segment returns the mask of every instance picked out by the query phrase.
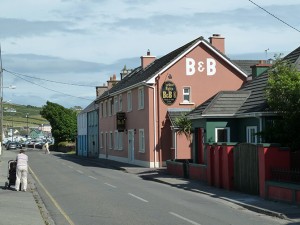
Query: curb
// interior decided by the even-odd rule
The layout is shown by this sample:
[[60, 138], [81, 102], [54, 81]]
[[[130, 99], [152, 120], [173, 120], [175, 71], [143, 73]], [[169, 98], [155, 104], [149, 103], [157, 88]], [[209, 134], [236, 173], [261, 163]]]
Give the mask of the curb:
[[[255, 206], [244, 203], [239, 202], [228, 198], [222, 197], [220, 197], [220, 199], [240, 206], [251, 211], [262, 214], [270, 216], [275, 217], [286, 220], [290, 220], [287, 216], [281, 213], [280, 213]], [[162, 180], [151, 177], [141, 176], [142, 178], [146, 180], [150, 180], [156, 182], [168, 185], [175, 187], [179, 186], [178, 185], [169, 183]], [[203, 194], [207, 196], [213, 197], [215, 195], [213, 194], [199, 190], [195, 191], [195, 190], [185, 188], [182, 190], [187, 190], [193, 192]], [[128, 172], [125, 168], [124, 171]]]

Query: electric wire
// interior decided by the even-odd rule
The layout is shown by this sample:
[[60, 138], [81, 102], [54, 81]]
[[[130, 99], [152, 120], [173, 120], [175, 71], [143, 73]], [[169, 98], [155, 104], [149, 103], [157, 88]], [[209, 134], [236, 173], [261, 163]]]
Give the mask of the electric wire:
[[[72, 97], [81, 99], [89, 101], [93, 101], [95, 99], [90, 99], [82, 97], [72, 95], [62, 92], [48, 88], [44, 86], [28, 80], [18, 75], [19, 74], [8, 72], [11, 74], [31, 84], [34, 84], [35, 85], [51, 91], [62, 94]], [[6, 72], [8, 71], [6, 70], [5, 70]]]
[[4, 69], [3, 70], [11, 74], [15, 75], [22, 76], [34, 79], [41, 80], [54, 83], [69, 85], [76, 86], [91, 87], [95, 87], [97, 86], [88, 85], [78, 84], [68, 83], [55, 81], [41, 78], [36, 77], [23, 74], [11, 71]]
[[281, 22], [293, 29], [300, 33], [300, 30], [294, 27], [281, 19], [275, 15], [271, 13], [261, 6], [257, 4], [251, 0], [247, 0], [256, 6], [270, 15]]

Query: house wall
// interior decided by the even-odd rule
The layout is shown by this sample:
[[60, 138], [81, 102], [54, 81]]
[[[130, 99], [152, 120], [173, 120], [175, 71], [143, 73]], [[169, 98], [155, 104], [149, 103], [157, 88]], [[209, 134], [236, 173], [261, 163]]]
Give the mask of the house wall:
[[[200, 44], [182, 58], [167, 70], [161, 74], [157, 83], [160, 91], [165, 81], [172, 81], [176, 86], [178, 95], [176, 101], [171, 105], [165, 105], [160, 98], [158, 107], [159, 117], [158, 129], [163, 137], [162, 141], [159, 146], [162, 153], [162, 161], [172, 158], [171, 149], [171, 134], [170, 129], [167, 125], [167, 112], [168, 108], [193, 108], [200, 104], [221, 90], [236, 90], [244, 83], [245, 79], [241, 74], [228, 65], [223, 59], [213, 52], [203, 44]], [[195, 63], [195, 71], [193, 75], [187, 75], [187, 60], [189, 60], [192, 59]], [[191, 92], [191, 98], [190, 102], [184, 102], [183, 88], [189, 87]], [[213, 59], [216, 64], [215, 67], [215, 72], [212, 76], [209, 67], [208, 59]], [[182, 140], [181, 145], [190, 146], [189, 140]], [[182, 151], [186, 151], [186, 147], [182, 149], [177, 149], [177, 154], [180, 155]], [[197, 68], [201, 64], [203, 71], [198, 71]], [[191, 153], [189, 158], [193, 158]], [[159, 96], [161, 97], [161, 92], [159, 92]]]
[[215, 141], [215, 128], [222, 128], [229, 127], [230, 129], [230, 142], [238, 142], [239, 133], [238, 130], [238, 125], [236, 120], [230, 119], [208, 119], [206, 125], [206, 133], [205, 142], [214, 143]]
[[[103, 117], [100, 115], [99, 135], [104, 134], [104, 139], [106, 133], [108, 136], [106, 141], [105, 139], [101, 145], [100, 143], [100, 158], [107, 158], [115, 160], [124, 162], [128, 162], [139, 165], [150, 167], [148, 166], [154, 167], [155, 162], [154, 151], [154, 130], [153, 109], [154, 111], [153, 102], [153, 98], [154, 90], [150, 87], [144, 86], [144, 109], [138, 109], [138, 88], [130, 90], [132, 95], [132, 111], [128, 111], [127, 108], [128, 103], [127, 100], [127, 91], [125, 91], [121, 94], [122, 96], [122, 111], [126, 113], [126, 130], [122, 132], [123, 138], [122, 144], [123, 148], [121, 149], [116, 149], [113, 145], [110, 149], [108, 143], [110, 140], [110, 132], [114, 135], [117, 128], [116, 123], [116, 114], [114, 113], [110, 116]], [[129, 157], [128, 146], [128, 130], [132, 130], [134, 134], [134, 153], [133, 157]], [[141, 152], [139, 149], [139, 130], [144, 128], [145, 142], [145, 152]]]
[[88, 157], [94, 157], [92, 158], [98, 157], [99, 153], [99, 149], [98, 136], [99, 138], [98, 131], [98, 110], [93, 110], [95, 111], [88, 112], [87, 115], [87, 139], [88, 153]]
[[[138, 103], [138, 87], [131, 89], [132, 93], [132, 104], [133, 110], [127, 113], [127, 92], [122, 92], [123, 106], [123, 111], [126, 112], [126, 130], [135, 130], [134, 137], [134, 154], [133, 158], [128, 151], [128, 134], [124, 131], [123, 138], [123, 150], [115, 150], [112, 148], [108, 148], [109, 134], [114, 132], [116, 128], [116, 122], [115, 115], [102, 118], [100, 117], [100, 122], [99, 135], [103, 133], [104, 139], [100, 149], [99, 157], [128, 162], [139, 165], [153, 167], [158, 165], [162, 166], [166, 160], [171, 159], [174, 154], [174, 149], [172, 149], [172, 132], [167, 112], [171, 108], [193, 108], [200, 104], [221, 90], [236, 90], [246, 81], [246, 77], [241, 74], [233, 65], [229, 65], [227, 61], [201, 42], [200, 44], [174, 61], [172, 65], [166, 64], [163, 70], [153, 81], [155, 82], [152, 87], [144, 86], [145, 94], [145, 107], [142, 111], [137, 109]], [[165, 81], [170, 81], [174, 83], [176, 87], [177, 93], [176, 99], [172, 104], [168, 105], [163, 102], [162, 95], [162, 87]], [[177, 142], [177, 156], [184, 158], [192, 158], [191, 153], [185, 154], [189, 151], [190, 145], [189, 140], [180, 137], [180, 142]], [[138, 133], [139, 129], [145, 129], [145, 152], [139, 152], [139, 138]], [[184, 102], [183, 89], [187, 87], [190, 88], [190, 102]], [[107, 138], [104, 136], [107, 132]]]
[[79, 113], [77, 117], [77, 142], [76, 144], [77, 154], [81, 156], [87, 156], [87, 113]]
[[[238, 119], [239, 126], [238, 127], [239, 130], [237, 140], [235, 141], [240, 142], [246, 142], [247, 140], [247, 127], [250, 126], [256, 126], [257, 128], [257, 132], [260, 132], [261, 128], [260, 119], [257, 117], [248, 117], [250, 118], [246, 118]], [[258, 137], [258, 143], [260, 142]]]

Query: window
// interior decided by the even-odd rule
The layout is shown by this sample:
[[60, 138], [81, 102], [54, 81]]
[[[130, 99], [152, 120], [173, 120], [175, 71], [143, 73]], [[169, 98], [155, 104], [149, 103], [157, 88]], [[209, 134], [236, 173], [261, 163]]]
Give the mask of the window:
[[144, 109], [144, 87], [142, 87], [138, 89], [138, 109]]
[[105, 116], [104, 115], [104, 113], [103, 102], [100, 103], [101, 117]]
[[110, 99], [108, 101], [108, 116], [111, 116], [113, 112], [113, 101], [114, 100]]
[[230, 142], [230, 128], [226, 127], [224, 128], [215, 128], [215, 142]]
[[257, 131], [257, 127], [255, 126], [247, 126], [246, 131], [247, 139], [247, 143], [249, 143], [256, 144], [257, 142], [257, 134], [256, 136]]
[[100, 138], [100, 148], [103, 148], [104, 135], [102, 131], [101, 133]]
[[107, 107], [108, 109], [107, 105], [108, 107], [107, 103], [108, 105], [107, 101], [105, 101], [104, 106], [104, 117], [108, 116], [107, 115]]
[[118, 149], [121, 150], [123, 149], [123, 132], [118, 132]]
[[123, 94], [119, 95], [119, 111], [122, 111], [122, 95]]
[[119, 135], [118, 131], [115, 131], [114, 134], [114, 150], [118, 150], [118, 133]]
[[114, 99], [114, 110], [113, 115], [115, 115], [119, 110], [118, 97], [119, 96], [115, 96]]
[[183, 90], [183, 102], [188, 103], [190, 102], [190, 87], [184, 87]]
[[127, 91], [127, 110], [128, 112], [132, 111], [132, 94], [130, 90], [128, 93]]
[[139, 152], [144, 153], [145, 151], [145, 142], [144, 129], [140, 129], [139, 132]]
[[113, 132], [110, 132], [109, 146], [109, 149], [112, 149], [113, 147]]

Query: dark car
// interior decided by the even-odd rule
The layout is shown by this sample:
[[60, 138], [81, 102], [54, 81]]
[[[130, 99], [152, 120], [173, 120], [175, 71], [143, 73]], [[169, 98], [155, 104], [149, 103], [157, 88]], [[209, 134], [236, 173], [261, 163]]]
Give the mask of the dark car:
[[22, 149], [22, 145], [18, 142], [11, 142], [7, 144], [6, 148], [7, 150], [14, 149]]

